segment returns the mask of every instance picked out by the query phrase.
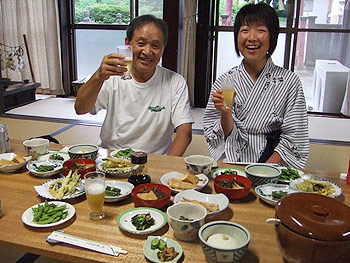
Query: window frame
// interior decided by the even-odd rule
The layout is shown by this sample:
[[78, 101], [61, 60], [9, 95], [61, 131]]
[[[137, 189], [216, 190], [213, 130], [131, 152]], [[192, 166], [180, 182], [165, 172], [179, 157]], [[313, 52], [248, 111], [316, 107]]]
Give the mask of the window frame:
[[[102, 24], [76, 24], [74, 17], [74, 0], [68, 0], [66, 1], [58, 1], [60, 27], [61, 49], [62, 79], [65, 95], [66, 96], [76, 96], [76, 89], [73, 85], [73, 81], [77, 79], [77, 67], [75, 33], [75, 31], [80, 29], [89, 30], [126, 30], [128, 25]], [[162, 60], [162, 65], [171, 70], [177, 71], [178, 67], [178, 54], [179, 30], [180, 4], [178, 0], [163, 0], [163, 18], [168, 25], [169, 37], [170, 40], [165, 48]], [[130, 0], [130, 15], [131, 19], [138, 16], [139, 12], [139, 0]]]
[[[233, 26], [222, 26], [218, 25], [219, 21], [219, 5], [221, 0], [212, 0], [208, 1], [202, 0], [198, 0], [198, 15], [197, 34], [196, 39], [197, 43], [202, 43], [197, 45], [196, 56], [195, 96], [195, 107], [205, 108], [209, 97], [212, 84], [218, 76], [216, 76], [216, 71], [218, 51], [219, 32], [233, 32]], [[350, 34], [350, 29], [326, 29], [304, 28], [299, 28], [301, 1], [303, 0], [288, 0], [288, 7], [287, 22], [285, 27], [280, 27], [280, 33], [286, 34], [284, 62], [284, 68], [294, 71], [297, 49], [298, 34], [301, 33], [345, 33]], [[330, 116], [343, 116], [340, 114], [322, 112], [315, 112], [313, 111], [308, 113]], [[206, 34], [205, 30], [208, 30], [207, 35], [210, 43], [206, 43], [202, 36]], [[200, 21], [207, 21], [207, 27], [202, 25]], [[203, 64], [208, 66], [204, 69], [199, 70], [198, 68], [203, 68]], [[204, 16], [209, 14], [209, 18]], [[205, 76], [196, 74], [206, 74]], [[202, 54], [208, 54], [206, 56]]]

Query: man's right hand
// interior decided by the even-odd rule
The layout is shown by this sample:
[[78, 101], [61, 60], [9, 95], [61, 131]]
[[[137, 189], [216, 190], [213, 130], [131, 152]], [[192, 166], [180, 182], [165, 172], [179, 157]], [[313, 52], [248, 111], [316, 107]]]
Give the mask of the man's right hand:
[[125, 61], [124, 62], [125, 56], [115, 53], [111, 53], [111, 54], [104, 56], [104, 57], [99, 68], [96, 73], [97, 73], [97, 77], [104, 81], [110, 78], [110, 76], [122, 76], [127, 70], [126, 65], [127, 65]]

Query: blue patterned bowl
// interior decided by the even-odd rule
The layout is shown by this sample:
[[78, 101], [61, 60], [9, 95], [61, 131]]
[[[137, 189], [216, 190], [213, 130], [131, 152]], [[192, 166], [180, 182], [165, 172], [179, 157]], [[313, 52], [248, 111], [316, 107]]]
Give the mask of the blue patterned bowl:
[[252, 164], [245, 167], [245, 171], [247, 176], [251, 181], [252, 182], [252, 186], [255, 187], [259, 185], [270, 183], [277, 183], [279, 179], [281, 174], [281, 170], [269, 164], [261, 163], [257, 164]]
[[213, 165], [213, 161], [214, 161], [211, 157], [202, 155], [193, 155], [189, 156], [184, 159], [186, 164], [187, 170], [195, 174], [202, 174], [209, 175], [211, 171]]
[[201, 205], [188, 202], [180, 202], [168, 207], [167, 212], [168, 221], [172, 228], [173, 228], [175, 237], [180, 240], [185, 241], [190, 241], [196, 239], [198, 236], [198, 231], [200, 227], [204, 224], [206, 215], [207, 215], [207, 211], [205, 207]]
[[[246, 228], [239, 224], [228, 221], [213, 221], [202, 226], [199, 230], [198, 234], [203, 251], [205, 255], [206, 259], [209, 263], [217, 263], [222, 262], [235, 263], [239, 261], [245, 254], [249, 244], [250, 240], [250, 232]], [[224, 242], [216, 242], [215, 245], [211, 244], [208, 240], [208, 238], [216, 234], [224, 234], [230, 237], [235, 240], [236, 245], [230, 248], [226, 248], [222, 247]]]
[[73, 145], [69, 147], [68, 152], [71, 159], [80, 159], [85, 158], [93, 160], [96, 160], [98, 151], [98, 147], [96, 145], [90, 144], [76, 144], [78, 145]]

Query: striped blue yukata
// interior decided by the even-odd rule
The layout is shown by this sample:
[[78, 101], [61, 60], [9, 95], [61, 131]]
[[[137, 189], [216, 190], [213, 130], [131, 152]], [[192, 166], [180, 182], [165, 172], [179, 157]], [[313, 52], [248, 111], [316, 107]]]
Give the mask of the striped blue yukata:
[[[243, 62], [238, 66], [233, 68], [218, 78], [212, 86], [211, 93], [203, 118], [204, 135], [207, 141], [210, 154], [216, 161], [225, 158], [229, 161], [234, 162], [257, 162], [264, 150], [266, 145], [266, 135], [272, 132], [280, 129], [281, 133], [279, 142], [274, 151], [278, 152], [282, 159], [281, 165], [297, 168], [304, 168], [306, 164], [309, 152], [308, 123], [306, 105], [301, 82], [297, 75], [290, 71], [273, 64], [271, 58], [269, 58], [257, 81], [254, 83], [247, 72], [244, 67]], [[212, 94], [228, 83], [233, 86], [237, 94], [235, 98], [232, 114], [234, 122], [233, 130], [226, 140], [224, 138], [224, 133], [220, 122], [221, 112], [215, 109], [214, 103], [212, 101]]]

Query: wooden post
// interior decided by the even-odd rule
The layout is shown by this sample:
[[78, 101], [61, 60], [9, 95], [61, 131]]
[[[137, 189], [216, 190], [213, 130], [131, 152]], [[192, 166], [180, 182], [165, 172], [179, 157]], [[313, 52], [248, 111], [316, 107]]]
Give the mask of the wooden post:
[[29, 52], [28, 47], [26, 36], [27, 35], [23, 34], [24, 42], [26, 50], [26, 51], [28, 58], [29, 65], [32, 78], [32, 79], [35, 84], [35, 79], [33, 70], [30, 56]]

